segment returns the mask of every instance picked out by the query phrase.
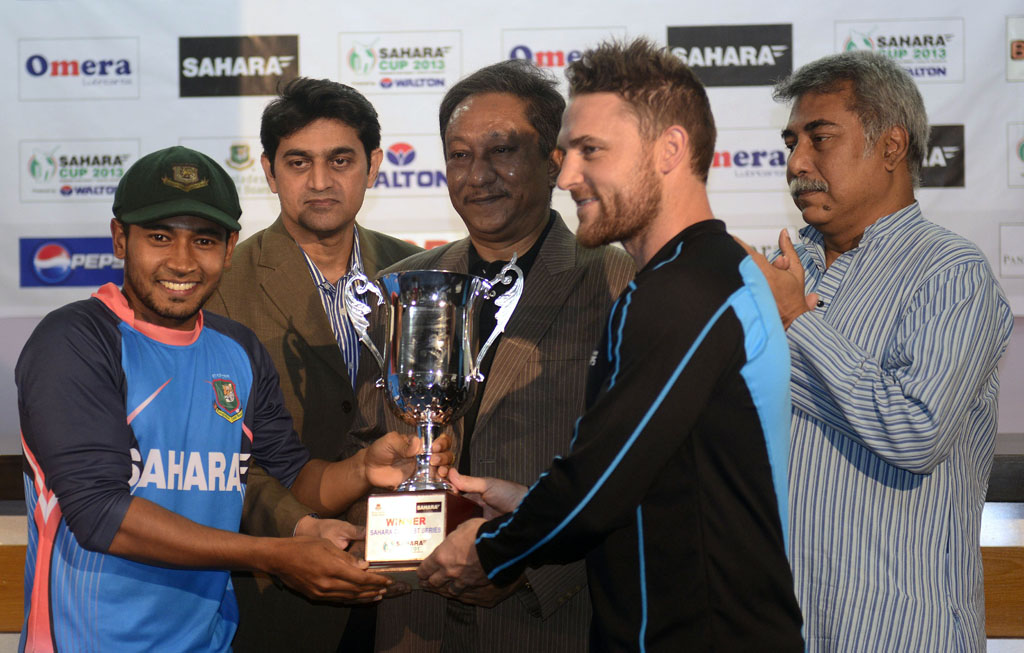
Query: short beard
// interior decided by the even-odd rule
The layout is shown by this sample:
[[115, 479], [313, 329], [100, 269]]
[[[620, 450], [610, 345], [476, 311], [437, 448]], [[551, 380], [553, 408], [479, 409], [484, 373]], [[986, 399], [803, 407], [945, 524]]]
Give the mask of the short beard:
[[131, 287], [138, 301], [153, 314], [171, 323], [185, 323], [197, 315], [216, 289], [215, 286], [209, 289], [205, 296], [201, 297], [193, 306], [191, 301], [178, 303], [171, 302], [169, 306], [159, 306], [154, 299], [152, 291], [144, 294], [140, 290], [145, 287], [142, 283], [135, 283], [136, 275], [126, 264], [125, 269], [125, 284]]
[[585, 247], [594, 247], [615, 242], [624, 242], [632, 239], [648, 227], [661, 209], [661, 180], [655, 171], [652, 163], [649, 161], [636, 173], [624, 189], [613, 191], [609, 198], [597, 197], [601, 211], [597, 218], [586, 225], [581, 224], [577, 232], [577, 240]]

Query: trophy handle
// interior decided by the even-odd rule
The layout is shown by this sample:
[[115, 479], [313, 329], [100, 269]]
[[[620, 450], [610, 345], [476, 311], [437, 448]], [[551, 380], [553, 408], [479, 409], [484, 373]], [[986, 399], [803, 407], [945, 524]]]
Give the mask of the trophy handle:
[[[343, 302], [347, 315], [361, 342], [366, 346], [376, 359], [383, 375], [385, 366], [383, 357], [368, 335], [369, 322], [366, 316], [370, 313], [372, 308], [356, 296], [371, 292], [377, 296], [377, 306], [384, 304], [384, 297], [377, 285], [369, 280], [364, 273], [358, 271], [353, 273], [346, 283], [343, 293]], [[383, 377], [376, 384], [382, 386]]]
[[[511, 259], [500, 271], [495, 277], [488, 282], [489, 288], [485, 299], [493, 299], [498, 308], [496, 315], [496, 325], [480, 350], [474, 364], [470, 379], [481, 382], [484, 378], [480, 371], [480, 367], [489, 349], [497, 338], [504, 330], [520, 299], [524, 285], [524, 273], [516, 264], [517, 257], [515, 252]], [[500, 284], [513, 286], [509, 290], [499, 296], [493, 287]], [[514, 280], [510, 272], [515, 274]]]

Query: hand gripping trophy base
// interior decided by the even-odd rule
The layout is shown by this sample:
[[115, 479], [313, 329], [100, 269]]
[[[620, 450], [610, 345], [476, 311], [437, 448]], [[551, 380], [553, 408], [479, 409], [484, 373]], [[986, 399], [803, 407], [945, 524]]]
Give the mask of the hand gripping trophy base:
[[413, 492], [441, 490], [454, 492], [454, 487], [444, 479], [438, 478], [432, 478], [430, 461], [432, 457], [431, 449], [437, 433], [438, 425], [432, 422], [422, 422], [417, 424], [417, 431], [422, 443], [422, 452], [416, 456], [417, 467], [414, 473], [397, 487], [397, 492]]

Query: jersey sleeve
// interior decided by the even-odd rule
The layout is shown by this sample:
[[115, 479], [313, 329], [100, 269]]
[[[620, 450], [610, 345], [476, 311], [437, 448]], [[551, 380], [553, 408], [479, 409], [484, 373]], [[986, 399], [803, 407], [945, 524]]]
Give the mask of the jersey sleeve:
[[638, 290], [633, 282], [611, 312], [604, 353], [612, 365], [604, 385], [583, 417], [577, 423], [569, 456], [555, 460], [551, 468], [538, 479], [515, 512], [483, 524], [477, 540], [477, 553], [488, 576], [499, 585], [511, 582], [527, 567], [550, 563], [562, 564], [580, 558], [608, 533], [627, 525], [635, 518], [636, 509], [695, 425], [717, 380], [727, 366], [735, 365], [743, 347], [737, 320], [728, 318], [728, 306], [712, 307], [709, 319], [665, 319], [666, 307], [656, 288]]
[[125, 406], [125, 379], [120, 360], [120, 337], [115, 320], [93, 299], [64, 307], [44, 318], [25, 345], [16, 367], [19, 409], [23, 443], [34, 474], [37, 491], [53, 491], [68, 527], [82, 547], [105, 553], [118, 530], [131, 501], [129, 485], [132, 467], [131, 453], [134, 437], [128, 424]]
[[249, 352], [253, 368], [253, 379], [252, 394], [247, 410], [246, 422], [251, 424], [253, 439], [253, 455], [255, 462], [286, 487], [291, 487], [301, 469], [310, 459], [309, 452], [299, 439], [294, 429], [291, 416], [285, 406], [277, 371], [268, 352], [251, 331], [239, 324], [232, 323], [244, 332], [244, 345]]

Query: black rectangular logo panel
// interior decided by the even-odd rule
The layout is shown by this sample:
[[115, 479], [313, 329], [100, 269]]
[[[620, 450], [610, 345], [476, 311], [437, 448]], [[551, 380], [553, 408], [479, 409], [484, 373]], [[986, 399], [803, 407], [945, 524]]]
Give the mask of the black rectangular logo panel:
[[921, 172], [921, 187], [965, 187], [965, 160], [964, 125], [932, 125]]
[[792, 24], [771, 24], [765, 25], [683, 26], [667, 28], [667, 42], [669, 49], [693, 70], [705, 86], [748, 86], [771, 85], [792, 73]]
[[179, 96], [184, 97], [275, 95], [280, 87], [299, 76], [298, 35], [279, 36], [193, 37], [179, 37]]

